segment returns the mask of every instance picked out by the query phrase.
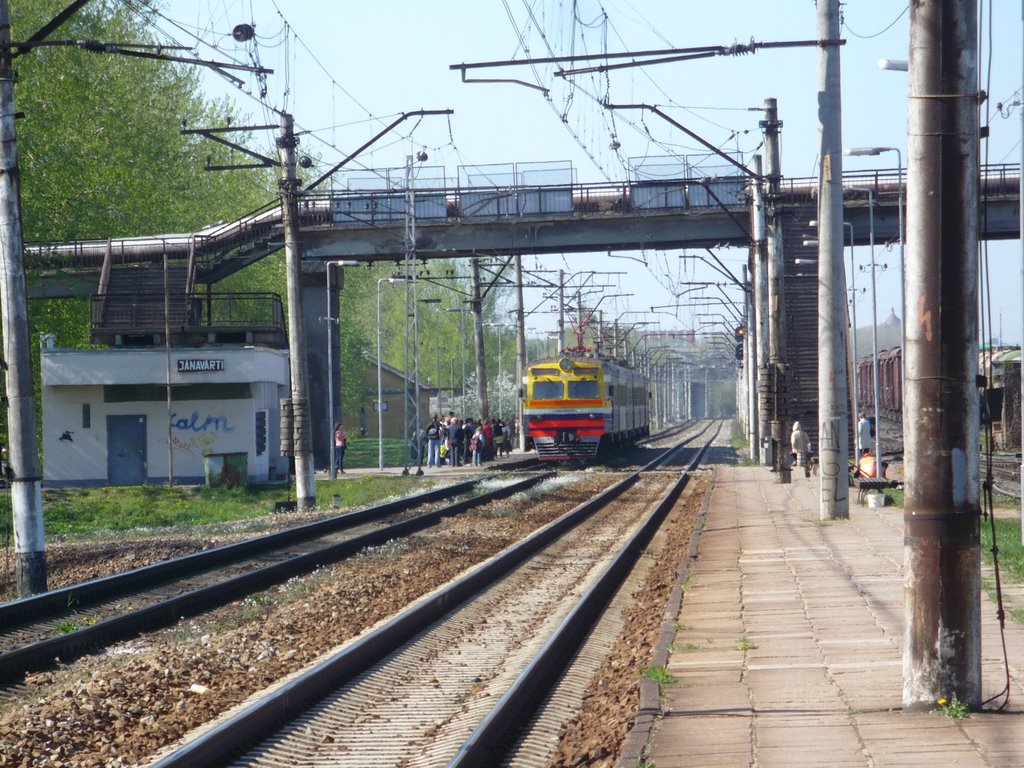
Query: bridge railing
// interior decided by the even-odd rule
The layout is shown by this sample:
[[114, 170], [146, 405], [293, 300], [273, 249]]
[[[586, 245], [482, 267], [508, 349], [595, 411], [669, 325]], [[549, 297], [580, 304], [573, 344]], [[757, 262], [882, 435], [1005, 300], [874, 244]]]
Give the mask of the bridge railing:
[[[570, 217], [614, 214], [640, 216], [683, 210], [708, 210], [746, 206], [749, 182], [744, 176], [710, 176], [588, 184], [480, 186], [433, 187], [415, 192], [415, 218], [424, 224], [522, 219], [544, 216]], [[109, 247], [112, 264], [158, 263], [162, 258], [185, 259], [193, 247], [199, 271], [209, 269], [212, 263], [241, 254], [258, 258], [260, 249], [269, 252], [280, 246], [280, 205], [273, 202], [234, 221], [217, 224], [191, 234], [71, 242], [26, 248], [26, 262], [33, 268], [99, 268]], [[300, 227], [308, 228], [359, 228], [401, 225], [406, 215], [407, 198], [404, 189], [359, 189], [299, 196]], [[871, 171], [844, 172], [844, 187], [871, 188], [877, 202], [894, 205], [898, 197], [901, 174], [897, 168]], [[996, 164], [983, 167], [980, 188], [984, 198], [1019, 196], [1020, 165]], [[818, 183], [816, 178], [783, 178], [780, 183], [781, 192], [792, 200], [814, 200]], [[905, 187], [908, 169], [902, 168], [902, 180]]]
[[[726, 176], [685, 179], [589, 184], [571, 184], [532, 186], [522, 185], [455, 187], [417, 191], [414, 196], [416, 221], [427, 223], [451, 221], [497, 220], [543, 216], [564, 216], [618, 213], [639, 214], [669, 210], [746, 206], [749, 182], [744, 176]], [[390, 190], [345, 190], [314, 197], [303, 197], [302, 216], [310, 215], [309, 224], [362, 227], [400, 224], [406, 219], [409, 200], [404, 190]]]
[[[898, 168], [855, 171], [843, 170], [843, 186], [845, 191], [859, 189], [872, 190], [876, 202], [895, 205], [898, 201], [901, 181], [904, 188], [904, 205], [906, 202], [907, 168]], [[983, 197], [1019, 196], [1020, 164], [991, 164], [982, 167], [979, 182], [979, 194]], [[780, 191], [791, 199], [812, 201], [817, 195], [818, 181], [816, 177], [783, 178], [780, 183]]]
[[92, 297], [91, 303], [91, 330], [95, 333], [163, 333], [166, 325], [177, 332], [187, 332], [240, 329], [284, 333], [285, 321], [281, 297], [277, 293], [257, 292], [207, 293], [206, 292], [166, 296], [162, 293], [109, 293]]

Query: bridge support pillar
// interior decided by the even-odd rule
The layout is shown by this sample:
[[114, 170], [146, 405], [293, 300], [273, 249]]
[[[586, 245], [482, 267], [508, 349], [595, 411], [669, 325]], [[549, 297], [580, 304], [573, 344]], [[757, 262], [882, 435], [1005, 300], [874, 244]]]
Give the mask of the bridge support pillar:
[[[338, 366], [339, 333], [328, 334], [328, 318], [337, 318], [337, 298], [336, 293], [329, 308], [326, 287], [326, 273], [321, 264], [305, 264], [302, 276], [308, 378], [307, 382], [310, 412], [314, 466], [331, 469], [331, 455], [330, 440], [334, 418], [328, 411], [329, 373], [327, 344], [330, 337], [334, 347], [330, 356], [335, 369], [333, 385], [335, 394], [339, 391], [337, 370]], [[337, 396], [334, 401], [335, 412], [341, 411]], [[338, 330], [343, 333], [343, 327], [339, 321]], [[347, 431], [352, 425], [345, 425]]]

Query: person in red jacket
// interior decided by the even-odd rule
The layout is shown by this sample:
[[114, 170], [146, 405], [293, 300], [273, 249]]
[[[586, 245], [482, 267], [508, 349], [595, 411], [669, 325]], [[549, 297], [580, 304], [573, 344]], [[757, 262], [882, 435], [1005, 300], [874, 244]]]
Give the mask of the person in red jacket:
[[481, 426], [484, 437], [483, 455], [485, 460], [493, 458], [494, 437], [491, 425], [487, 420], [483, 420]]

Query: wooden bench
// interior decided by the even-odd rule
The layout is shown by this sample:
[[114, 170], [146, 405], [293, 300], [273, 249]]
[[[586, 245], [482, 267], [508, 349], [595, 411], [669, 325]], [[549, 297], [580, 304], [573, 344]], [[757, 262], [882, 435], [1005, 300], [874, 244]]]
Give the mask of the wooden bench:
[[869, 477], [854, 477], [852, 483], [858, 490], [858, 504], [864, 504], [867, 493], [874, 491], [880, 491], [887, 488], [894, 488], [899, 487], [899, 482], [885, 478]]

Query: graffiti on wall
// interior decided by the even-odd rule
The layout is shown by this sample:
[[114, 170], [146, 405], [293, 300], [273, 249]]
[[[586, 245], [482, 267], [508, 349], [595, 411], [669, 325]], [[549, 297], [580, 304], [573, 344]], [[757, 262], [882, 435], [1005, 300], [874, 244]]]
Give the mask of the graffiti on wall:
[[173, 430], [183, 434], [171, 434], [171, 445], [173, 449], [195, 457], [199, 457], [213, 450], [218, 439], [218, 435], [233, 432], [235, 428], [231, 426], [226, 416], [201, 415], [198, 411], [193, 411], [188, 415], [172, 412], [170, 416], [170, 424]]
[[170, 420], [173, 428], [181, 431], [197, 433], [220, 432], [228, 433], [234, 431], [234, 427], [230, 426], [226, 416], [217, 416], [207, 415], [204, 420], [197, 411], [192, 411], [190, 416], [180, 416], [175, 412], [171, 414]]

